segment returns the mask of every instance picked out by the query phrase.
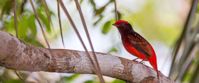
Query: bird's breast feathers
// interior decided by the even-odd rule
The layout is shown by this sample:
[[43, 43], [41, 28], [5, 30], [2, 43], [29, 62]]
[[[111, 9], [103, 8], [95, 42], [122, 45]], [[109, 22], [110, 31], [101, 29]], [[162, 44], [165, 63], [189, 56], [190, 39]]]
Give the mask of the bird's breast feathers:
[[126, 35], [125, 37], [122, 37], [123, 43], [124, 46], [127, 51], [136, 56], [143, 59], [147, 59], [147, 57], [149, 57], [155, 53], [151, 45], [142, 37], [137, 33], [135, 32], [136, 33]]

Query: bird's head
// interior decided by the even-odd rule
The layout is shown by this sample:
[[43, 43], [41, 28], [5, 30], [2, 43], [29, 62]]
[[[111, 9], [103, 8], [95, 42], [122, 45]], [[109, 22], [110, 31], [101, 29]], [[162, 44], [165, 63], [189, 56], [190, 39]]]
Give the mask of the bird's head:
[[113, 24], [113, 25], [117, 27], [118, 28], [125, 27], [125, 25], [129, 25], [129, 23], [127, 21], [123, 20], [119, 20], [117, 21]]
[[113, 25], [117, 27], [117, 28], [121, 34], [124, 34], [134, 31], [132, 27], [127, 21], [123, 20], [119, 20], [117, 21], [113, 24]]

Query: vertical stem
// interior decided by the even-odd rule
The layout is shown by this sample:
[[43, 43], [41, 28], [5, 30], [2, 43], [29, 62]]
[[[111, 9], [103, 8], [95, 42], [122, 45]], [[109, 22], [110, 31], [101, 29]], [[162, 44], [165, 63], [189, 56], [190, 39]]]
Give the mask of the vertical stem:
[[62, 43], [65, 49], [65, 45], [63, 37], [63, 32], [61, 20], [60, 12], [59, 1], [57, 0], [57, 8], [58, 12], [57, 10], [58, 14], [58, 17], [60, 30], [61, 35]]
[[118, 13], [117, 8], [117, 4], [116, 0], [114, 0], [115, 13], [115, 18], [117, 22], [118, 19]]
[[[50, 54], [53, 54], [51, 52], [51, 48], [49, 43], [45, 34], [44, 29], [42, 26], [41, 21], [40, 23], [39, 17], [37, 13], [33, 3], [32, 0], [29, 0], [33, 9], [35, 16], [35, 17], [38, 22], [42, 32], [42, 34], [49, 49]], [[57, 64], [57, 63], [54, 56], [46, 56], [51, 59], [49, 60], [52, 60], [53, 63]]]
[[17, 17], [17, 12], [16, 14], [17, 8], [17, 2], [18, 1], [14, 0], [14, 23], [16, 34], [17, 39], [18, 37], [18, 30]]
[[48, 47], [49, 49], [50, 47], [50, 46], [46, 36], [43, 28], [41, 23], [39, 19], [39, 17], [37, 13], [33, 3], [32, 0], [29, 0], [31, 5], [33, 9], [34, 15], [35, 13], [35, 17], [39, 24], [41, 30], [46, 43]]
[[174, 51], [172, 62], [171, 67], [171, 69], [169, 73], [169, 76], [171, 76], [174, 71], [175, 73], [176, 68], [177, 70], [179, 66], [175, 66], [179, 64], [175, 63], [175, 62], [177, 55], [178, 52], [183, 41], [186, 36], [187, 29], [190, 28], [192, 21], [193, 18], [195, 14], [197, 8], [198, 0], [193, 0], [192, 3], [190, 10], [185, 23], [184, 28], [180, 37], [177, 41], [176, 44]]
[[52, 23], [51, 20], [50, 10], [49, 9], [45, 0], [41, 0], [41, 2], [44, 6], [47, 17], [49, 22]]
[[[17, 11], [16, 13], [17, 9], [17, 0], [14, 0], [14, 24], [16, 33], [16, 37], [19, 38], [18, 33], [18, 25], [17, 22], [18, 24], [17, 19]], [[19, 77], [20, 80], [24, 80], [23, 79], [19, 73], [19, 72], [16, 71], [18, 70], [14, 70], [15, 74]]]
[[86, 52], [87, 55], [90, 60], [92, 65], [93, 65], [94, 71], [98, 76], [99, 74], [98, 70], [97, 72], [97, 67], [96, 67], [94, 62], [93, 62], [92, 58], [87, 49], [80, 34], [78, 30], [71, 17], [69, 13], [68, 12], [68, 11], [64, 5], [62, 1], [63, 0], [58, 0], [60, 4], [60, 5], [62, 8], [65, 14], [68, 18], [68, 19], [74, 30], [76, 34], [79, 39], [81, 44], [82, 44], [83, 47]]
[[97, 59], [93, 45], [91, 39], [87, 26], [85, 21], [81, 7], [78, 1], [79, 0], [75, 0], [75, 3], [79, 13], [82, 23], [84, 27], [84, 31], [86, 32], [86, 35], [90, 45], [90, 47], [92, 51], [93, 57], [94, 55], [94, 61], [97, 63], [95, 64], [97, 68], [95, 68], [99, 70], [97, 70], [99, 73], [99, 75], [98, 75], [101, 83], [105, 83], [105, 82], [102, 76], [100, 67]]

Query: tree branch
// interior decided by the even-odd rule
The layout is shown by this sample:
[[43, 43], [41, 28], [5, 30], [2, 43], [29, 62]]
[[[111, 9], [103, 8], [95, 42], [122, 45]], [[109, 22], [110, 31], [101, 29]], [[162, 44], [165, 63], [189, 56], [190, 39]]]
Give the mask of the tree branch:
[[[11, 69], [30, 71], [45, 71], [50, 72], [71, 73], [92, 74], [94, 73], [92, 68], [93, 68], [91, 63], [88, 57], [87, 58], [87, 53], [83, 51], [70, 50], [66, 49], [53, 49], [41, 48], [28, 45], [27, 45], [20, 41], [15, 37], [5, 32], [0, 31], [0, 65]], [[103, 76], [104, 75], [124, 80], [135, 83], [157, 83], [156, 72], [151, 68], [137, 62], [126, 59], [119, 57], [113, 56], [109, 54], [96, 52], [96, 53]], [[160, 72], [160, 83], [173, 83], [175, 82], [171, 80], [162, 74]], [[56, 61], [50, 60], [49, 56], [53, 56]]]

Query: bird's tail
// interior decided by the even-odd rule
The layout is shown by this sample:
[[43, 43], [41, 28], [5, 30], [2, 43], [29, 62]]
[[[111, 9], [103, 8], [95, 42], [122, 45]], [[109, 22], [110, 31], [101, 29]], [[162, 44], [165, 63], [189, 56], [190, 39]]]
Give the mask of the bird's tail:
[[156, 56], [152, 56], [148, 59], [149, 61], [149, 62], [155, 70], [157, 73], [157, 77], [159, 82], [159, 74], [157, 65], [157, 61]]

